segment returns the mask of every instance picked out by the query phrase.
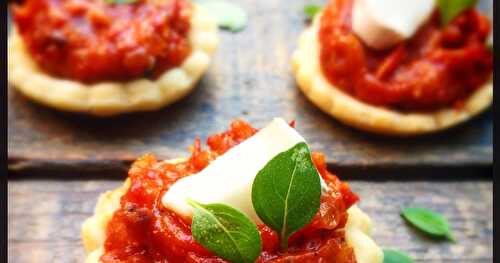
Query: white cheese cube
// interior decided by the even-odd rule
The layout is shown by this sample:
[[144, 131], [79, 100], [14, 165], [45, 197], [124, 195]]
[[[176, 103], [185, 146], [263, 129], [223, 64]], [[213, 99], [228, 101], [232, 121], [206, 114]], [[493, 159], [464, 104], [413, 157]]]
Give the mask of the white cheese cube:
[[387, 49], [402, 41], [410, 38], [416, 33], [420, 26], [428, 20], [432, 13], [435, 7], [435, 0], [355, 0], [352, 13], [352, 31], [368, 46], [378, 50]]
[[251, 218], [255, 223], [262, 223], [253, 208], [251, 197], [252, 184], [256, 175], [270, 160], [278, 154], [289, 149], [298, 143], [306, 141], [296, 130], [292, 128], [281, 118], [276, 118], [271, 123], [251, 137], [234, 147], [212, 162], [204, 169], [198, 173], [178, 180], [165, 194], [162, 199], [162, 205], [185, 218], [190, 218], [192, 214], [192, 208], [185, 200], [190, 199], [202, 203], [222, 203], [233, 207], [241, 211]]

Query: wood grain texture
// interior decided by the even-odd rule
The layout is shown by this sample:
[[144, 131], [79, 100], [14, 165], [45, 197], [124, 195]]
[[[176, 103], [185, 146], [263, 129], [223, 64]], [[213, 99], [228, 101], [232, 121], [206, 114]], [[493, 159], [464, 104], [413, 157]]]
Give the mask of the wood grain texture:
[[[351, 186], [362, 197], [361, 208], [371, 216], [374, 222], [374, 238], [380, 246], [397, 248], [406, 251], [418, 262], [466, 262], [470, 263], [481, 262], [492, 262], [493, 223], [492, 218], [492, 181], [432, 182], [378, 182], [352, 181]], [[8, 225], [9, 263], [82, 262], [84, 253], [80, 238], [80, 227], [85, 218], [91, 216], [97, 197], [101, 192], [121, 186], [121, 181], [98, 180], [89, 181], [16, 180], [9, 182], [8, 196], [9, 200]], [[408, 206], [424, 206], [442, 213], [450, 220], [457, 243], [441, 242], [427, 238], [407, 225], [399, 216], [400, 209]]]
[[[249, 24], [245, 30], [236, 34], [221, 32], [221, 44], [209, 71], [191, 95], [179, 102], [158, 112], [133, 114], [109, 119], [97, 119], [58, 112], [35, 105], [10, 88], [8, 92], [8, 144], [9, 168], [13, 174], [32, 173], [46, 170], [53, 175], [85, 175], [107, 169], [111, 171], [125, 171], [131, 161], [144, 152], [153, 152], [166, 159], [187, 155], [188, 147], [197, 135], [204, 139], [210, 134], [225, 130], [231, 120], [242, 117], [258, 127], [262, 127], [274, 117], [281, 116], [288, 120], [297, 120], [297, 128], [309, 142], [314, 150], [326, 152], [331, 163], [341, 167], [353, 167], [362, 168], [396, 166], [490, 166], [492, 162], [492, 114], [488, 112], [465, 124], [441, 134], [411, 139], [392, 139], [375, 136], [346, 127], [320, 111], [301, 94], [291, 73], [290, 56], [296, 45], [298, 36], [305, 26], [302, 10], [307, 1], [268, 0], [264, 1], [240, 0], [235, 1], [249, 13]], [[77, 170], [81, 173], [67, 173]]]

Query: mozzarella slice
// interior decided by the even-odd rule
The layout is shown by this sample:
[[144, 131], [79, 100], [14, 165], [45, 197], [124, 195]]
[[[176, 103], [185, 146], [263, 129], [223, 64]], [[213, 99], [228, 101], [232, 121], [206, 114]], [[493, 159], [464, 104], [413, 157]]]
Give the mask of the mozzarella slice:
[[[306, 141], [296, 130], [292, 128], [282, 118], [277, 118], [254, 135], [228, 151], [213, 161], [199, 173], [180, 179], [168, 190], [162, 198], [162, 205], [185, 218], [192, 218], [192, 208], [185, 200], [190, 199], [203, 203], [222, 203], [233, 207], [241, 211], [251, 218], [255, 223], [261, 223], [253, 208], [251, 197], [251, 190], [254, 178], [261, 169], [274, 157], [278, 154], [289, 149], [298, 143]], [[323, 180], [322, 186], [325, 187]]]
[[352, 30], [363, 40], [365, 44], [372, 48], [379, 50], [389, 48], [402, 41], [411, 38], [425, 21], [429, 18], [433, 11], [435, 6], [435, 0], [356, 0], [353, 6], [352, 21]]

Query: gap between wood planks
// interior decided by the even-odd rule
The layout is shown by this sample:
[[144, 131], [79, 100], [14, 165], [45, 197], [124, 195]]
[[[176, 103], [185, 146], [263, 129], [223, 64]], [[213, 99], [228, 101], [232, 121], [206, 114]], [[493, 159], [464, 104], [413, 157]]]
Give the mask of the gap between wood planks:
[[[334, 163], [328, 163], [329, 170], [335, 173], [341, 178], [347, 180], [383, 181], [388, 180], [398, 181], [417, 180], [431, 181], [434, 180], [492, 180], [493, 171], [491, 165], [483, 165], [462, 163], [453, 165], [425, 164], [426, 165], [404, 164], [392, 164], [346, 165], [337, 165]], [[133, 160], [27, 160], [12, 158], [9, 162], [8, 168], [9, 170], [8, 179], [15, 179], [22, 178], [24, 179], [37, 177], [42, 178], [72, 179], [84, 178], [93, 179], [120, 179], [126, 177], [129, 168]]]

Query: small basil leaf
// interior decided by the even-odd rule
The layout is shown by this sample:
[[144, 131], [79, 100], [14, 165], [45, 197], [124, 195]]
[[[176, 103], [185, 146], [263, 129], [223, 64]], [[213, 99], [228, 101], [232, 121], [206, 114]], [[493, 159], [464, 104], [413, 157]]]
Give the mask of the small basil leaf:
[[226, 260], [236, 263], [253, 263], [260, 254], [262, 244], [257, 226], [243, 213], [229, 206], [222, 204], [210, 204], [204, 205], [192, 200], [187, 201], [194, 209], [192, 224], [192, 234], [195, 240], [203, 246], [218, 256]]
[[446, 25], [447, 24], [463, 11], [467, 9], [471, 8], [475, 6], [477, 2], [477, 0], [438, 0], [438, 4], [441, 18], [442, 25]]
[[233, 32], [237, 32], [243, 30], [246, 25], [248, 20], [247, 15], [243, 9], [236, 5], [232, 3], [221, 0], [198, 0], [196, 2], [206, 9], [210, 14], [214, 16], [217, 21], [217, 23], [221, 28], [229, 30]]
[[383, 251], [384, 255], [384, 259], [383, 263], [414, 263], [414, 262], [407, 254], [400, 251], [395, 250], [391, 249], [384, 249]]
[[427, 234], [433, 237], [443, 238], [447, 238], [452, 241], [456, 241], [455, 240], [451, 233], [448, 221], [440, 214], [424, 208], [411, 207], [413, 208], [409, 208], [403, 209], [401, 214], [407, 221], [418, 229]]
[[321, 11], [321, 6], [312, 4], [305, 6], [303, 12], [304, 10], [304, 13], [308, 19], [313, 19], [315, 15]]
[[252, 186], [252, 200], [255, 211], [261, 220], [268, 226], [279, 233], [282, 250], [288, 246], [288, 239], [290, 235], [309, 223], [318, 211], [320, 204], [321, 187], [319, 175], [312, 161], [310, 152], [306, 144], [302, 142], [276, 156], [267, 163], [265, 167], [258, 172]]

